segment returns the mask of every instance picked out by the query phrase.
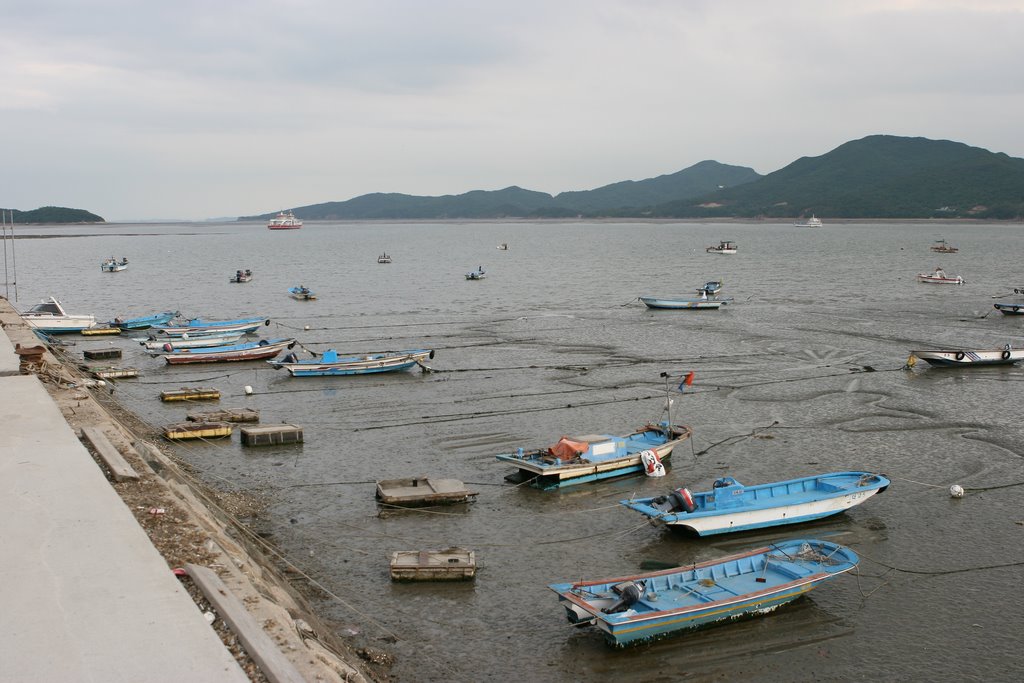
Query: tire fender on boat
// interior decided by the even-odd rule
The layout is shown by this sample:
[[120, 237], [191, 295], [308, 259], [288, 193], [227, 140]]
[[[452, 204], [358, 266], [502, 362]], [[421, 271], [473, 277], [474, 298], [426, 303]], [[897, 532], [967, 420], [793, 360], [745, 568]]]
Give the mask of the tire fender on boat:
[[1012, 311], [1015, 312], [1019, 312], [1020, 310], [1020, 306], [1015, 305], [1012, 307]]
[[957, 351], [955, 355], [955, 359], [958, 361], [962, 361], [965, 357], [965, 353], [962, 351]]
[[1011, 357], [1011, 352], [1008, 350], [1004, 349], [1002, 352], [1001, 356], [1003, 360], [1007, 360]]
[[680, 509], [688, 513], [692, 513], [696, 508], [692, 495], [688, 489], [683, 487], [670, 494], [669, 498], [673, 505], [673, 509]]

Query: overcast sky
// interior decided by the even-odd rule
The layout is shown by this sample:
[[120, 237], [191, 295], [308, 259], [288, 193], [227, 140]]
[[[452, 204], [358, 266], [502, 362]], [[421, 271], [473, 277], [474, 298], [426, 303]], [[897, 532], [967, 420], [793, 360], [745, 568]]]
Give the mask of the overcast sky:
[[440, 195], [515, 185], [552, 194], [673, 173], [707, 158], [770, 173], [803, 156], [819, 156], [847, 141], [878, 133], [954, 140], [1024, 158], [1024, 0], [367, 0], [0, 0], [3, 34], [0, 44], [0, 206], [25, 210], [50, 205], [89, 209], [111, 221], [163, 218], [199, 219], [262, 213], [378, 192]]

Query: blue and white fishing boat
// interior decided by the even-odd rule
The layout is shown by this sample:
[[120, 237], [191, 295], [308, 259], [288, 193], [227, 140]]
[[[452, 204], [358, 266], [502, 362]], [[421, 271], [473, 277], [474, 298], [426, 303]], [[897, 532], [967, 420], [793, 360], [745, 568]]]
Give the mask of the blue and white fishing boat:
[[80, 332], [95, 325], [96, 321], [94, 315], [76, 314], [70, 314], [65, 311], [61, 302], [52, 297], [34, 306], [27, 311], [20, 314], [24, 321], [38, 332], [51, 334]]
[[890, 481], [882, 475], [866, 472], [851, 471], [831, 473], [745, 487], [732, 477], [724, 477], [715, 481], [711, 491], [690, 493], [685, 487], [657, 497], [622, 500], [621, 504], [646, 516], [653, 522], [687, 530], [702, 536], [805, 522], [837, 514], [862, 503], [869, 498], [886, 490]]
[[225, 333], [184, 337], [176, 337], [157, 339], [136, 339], [149, 351], [162, 351], [167, 352], [179, 349], [190, 348], [206, 348], [231, 345], [237, 342], [245, 335], [241, 331]]
[[479, 266], [478, 269], [465, 274], [465, 278], [468, 280], [483, 280], [486, 276], [485, 272], [482, 266]]
[[1024, 360], [1024, 349], [1015, 349], [1009, 344], [1005, 344], [1002, 348], [988, 349], [965, 349], [911, 350], [911, 356], [924, 360], [931, 365], [941, 367], [958, 367], [988, 365], [1009, 365]]
[[105, 324], [111, 327], [115, 327], [125, 330], [145, 329], [157, 325], [166, 325], [174, 318], [179, 315], [179, 311], [164, 311], [166, 312], [135, 318], [115, 318]]
[[119, 272], [127, 269], [128, 265], [128, 260], [126, 257], [121, 259], [121, 261], [117, 261], [113, 256], [104, 260], [101, 264], [101, 271], [106, 272]]
[[764, 615], [814, 589], [820, 584], [855, 568], [859, 562], [858, 554], [845, 546], [822, 540], [789, 540], [711, 561], [670, 569], [609, 579], [549, 584], [566, 611], [569, 622], [576, 626], [597, 626], [610, 646], [623, 647], [657, 639], [704, 626], [748, 616]]
[[516, 484], [530, 481], [531, 486], [543, 489], [552, 489], [638, 473], [645, 471], [644, 454], [656, 461], [668, 460], [675, 446], [691, 437], [692, 431], [689, 426], [673, 425], [670, 429], [668, 421], [655, 425], [649, 424], [634, 432], [621, 436], [603, 434], [576, 436], [563, 436], [555, 445], [529, 451], [520, 448], [514, 453], [496, 455], [497, 460], [514, 465], [518, 470], [504, 478]]
[[270, 359], [284, 349], [293, 347], [297, 340], [290, 338], [263, 340], [231, 345], [202, 348], [185, 348], [173, 350], [162, 355], [166, 362], [170, 364], [182, 364], [260, 360]]
[[284, 368], [294, 377], [331, 376], [366, 374], [405, 370], [415, 365], [423, 366], [424, 361], [434, 358], [434, 351], [424, 349], [394, 352], [373, 353], [355, 356], [339, 357], [336, 350], [330, 349], [321, 354], [319, 358], [299, 360], [293, 352], [279, 361], [275, 360], [267, 361], [277, 369]]
[[639, 300], [651, 309], [688, 310], [716, 310], [732, 301], [732, 298], [713, 298], [703, 295], [699, 297], [691, 298], [686, 297], [678, 298], [646, 296], [640, 296]]
[[299, 300], [309, 301], [317, 299], [317, 295], [308, 288], [302, 285], [289, 288], [288, 292], [292, 298]]
[[[993, 304], [994, 308], [1005, 315], [1024, 315], [1024, 301], [1019, 300], [1015, 302], [1001, 302]], [[1024, 287], [1017, 288], [1013, 288], [1013, 294], [1020, 295], [1024, 295]], [[1000, 297], [992, 297], [995, 298], [1002, 298]]]
[[217, 321], [204, 321], [200, 319], [190, 319], [182, 325], [175, 326], [167, 325], [159, 325], [153, 326], [154, 334], [166, 337], [180, 337], [184, 335], [192, 336], [230, 332], [240, 332], [247, 333], [256, 331], [260, 326], [270, 326], [270, 320], [263, 318], [246, 318], [233, 320]]

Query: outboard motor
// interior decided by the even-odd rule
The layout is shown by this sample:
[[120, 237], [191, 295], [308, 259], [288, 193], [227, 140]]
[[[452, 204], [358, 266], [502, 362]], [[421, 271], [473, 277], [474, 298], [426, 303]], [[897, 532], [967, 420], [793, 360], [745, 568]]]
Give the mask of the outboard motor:
[[673, 511], [684, 511], [688, 513], [692, 513], [697, 509], [691, 493], [687, 488], [681, 488], [668, 495], [671, 502]]
[[610, 614], [625, 611], [638, 601], [643, 593], [641, 589], [635, 582], [629, 581], [613, 586], [613, 590], [620, 595], [620, 599], [612, 605], [601, 610], [603, 613]]

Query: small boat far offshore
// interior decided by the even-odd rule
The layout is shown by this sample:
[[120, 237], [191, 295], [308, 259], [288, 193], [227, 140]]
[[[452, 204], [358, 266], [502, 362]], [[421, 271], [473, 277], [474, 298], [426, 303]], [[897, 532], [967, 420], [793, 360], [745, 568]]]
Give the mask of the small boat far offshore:
[[300, 285], [295, 287], [291, 287], [288, 291], [291, 297], [297, 300], [302, 300], [309, 301], [317, 299], [317, 295], [305, 286]]
[[111, 257], [104, 260], [101, 264], [101, 271], [106, 272], [119, 272], [127, 269], [129, 263], [127, 257], [123, 258], [119, 262], [115, 257]]
[[479, 266], [478, 269], [465, 274], [465, 278], [468, 280], [483, 280], [486, 276], [485, 272], [482, 266]]
[[548, 584], [565, 610], [568, 621], [575, 626], [597, 626], [610, 646], [624, 647], [747, 616], [763, 615], [802, 596], [821, 584], [855, 568], [860, 559], [852, 549], [829, 541], [798, 539], [780, 542], [714, 560], [658, 571], [608, 579]]
[[686, 530], [702, 536], [811, 521], [840, 513], [887, 489], [891, 481], [882, 475], [859, 471], [830, 473], [745, 487], [732, 477], [723, 477], [715, 480], [711, 491], [693, 493], [684, 488], [654, 497], [624, 500], [619, 503], [644, 515], [652, 522]]
[[722, 240], [719, 245], [706, 247], [706, 253], [731, 254], [736, 254], [738, 251], [738, 247], [736, 243], [730, 240]]
[[933, 284], [951, 284], [960, 285], [965, 284], [965, 280], [959, 275], [951, 277], [947, 275], [941, 267], [936, 267], [935, 271], [929, 274], [923, 273], [918, 273], [916, 277], [919, 282]]
[[292, 211], [288, 210], [279, 212], [276, 217], [272, 218], [268, 223], [267, 227], [271, 230], [285, 230], [300, 229], [303, 225], [302, 220], [296, 217]]

